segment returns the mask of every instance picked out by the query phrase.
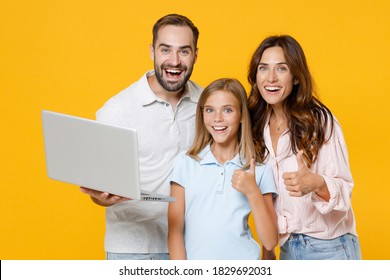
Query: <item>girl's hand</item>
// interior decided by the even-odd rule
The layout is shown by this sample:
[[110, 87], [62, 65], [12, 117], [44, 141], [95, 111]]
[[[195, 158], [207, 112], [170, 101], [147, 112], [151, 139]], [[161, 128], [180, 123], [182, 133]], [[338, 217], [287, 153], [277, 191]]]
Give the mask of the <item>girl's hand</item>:
[[241, 169], [235, 170], [235, 171], [232, 177], [232, 187], [238, 191], [246, 195], [246, 196], [254, 194], [258, 196], [260, 191], [257, 186], [255, 178], [255, 169], [256, 163], [254, 159], [251, 159], [249, 172]]

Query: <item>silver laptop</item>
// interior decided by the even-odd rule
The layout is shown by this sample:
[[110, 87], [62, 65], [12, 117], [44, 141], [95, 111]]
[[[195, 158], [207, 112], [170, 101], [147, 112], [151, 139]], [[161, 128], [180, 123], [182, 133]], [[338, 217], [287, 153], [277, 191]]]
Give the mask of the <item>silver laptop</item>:
[[167, 202], [174, 201], [174, 198], [141, 190], [140, 183], [137, 131], [134, 129], [112, 125], [96, 121], [50, 111], [42, 110], [42, 117], [47, 173], [50, 178], [61, 181], [137, 200], [158, 201], [163, 201]]

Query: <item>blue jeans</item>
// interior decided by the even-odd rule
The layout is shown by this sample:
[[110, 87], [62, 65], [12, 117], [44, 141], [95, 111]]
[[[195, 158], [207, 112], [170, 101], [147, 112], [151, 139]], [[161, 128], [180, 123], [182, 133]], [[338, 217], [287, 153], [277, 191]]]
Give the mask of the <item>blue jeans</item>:
[[169, 254], [167, 253], [144, 253], [146, 254], [140, 253], [116, 253], [106, 252], [106, 259], [109, 260], [169, 260]]
[[359, 242], [358, 238], [351, 234], [345, 234], [337, 238], [328, 240], [326, 239], [320, 239], [301, 234], [291, 234], [290, 238], [286, 242], [280, 249], [280, 260], [362, 260]]

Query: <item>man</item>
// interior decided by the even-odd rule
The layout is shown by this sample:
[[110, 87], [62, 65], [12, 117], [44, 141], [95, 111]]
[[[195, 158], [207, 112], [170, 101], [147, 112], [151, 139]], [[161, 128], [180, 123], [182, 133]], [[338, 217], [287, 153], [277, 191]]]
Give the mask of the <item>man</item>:
[[[199, 31], [189, 19], [183, 16], [175, 14], [170, 14], [157, 21], [153, 28], [153, 43], [150, 47], [151, 58], [154, 62], [154, 71], [148, 71], [141, 79], [110, 99], [97, 113], [97, 120], [112, 124], [135, 128], [138, 132], [140, 171], [141, 186], [143, 190], [169, 195], [170, 191], [169, 178], [175, 157], [180, 153], [187, 150], [192, 143], [194, 134], [196, 105], [202, 88], [193, 82], [189, 80], [198, 54], [197, 43]], [[121, 197], [81, 187], [82, 192], [88, 194], [95, 203], [106, 207], [106, 224], [105, 247], [107, 254], [107, 259], [169, 259], [167, 247], [167, 203], [131, 200]]]

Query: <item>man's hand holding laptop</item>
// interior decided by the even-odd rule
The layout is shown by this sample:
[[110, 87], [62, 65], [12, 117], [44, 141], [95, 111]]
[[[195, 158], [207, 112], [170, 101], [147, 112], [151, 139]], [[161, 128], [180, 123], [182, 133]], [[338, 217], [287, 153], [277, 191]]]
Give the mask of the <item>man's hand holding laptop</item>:
[[99, 205], [107, 207], [114, 205], [114, 204], [130, 200], [132, 199], [116, 195], [111, 194], [107, 192], [104, 192], [84, 187], [80, 187], [80, 191], [90, 196], [91, 197], [92, 201]]

